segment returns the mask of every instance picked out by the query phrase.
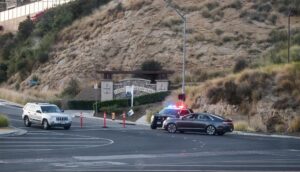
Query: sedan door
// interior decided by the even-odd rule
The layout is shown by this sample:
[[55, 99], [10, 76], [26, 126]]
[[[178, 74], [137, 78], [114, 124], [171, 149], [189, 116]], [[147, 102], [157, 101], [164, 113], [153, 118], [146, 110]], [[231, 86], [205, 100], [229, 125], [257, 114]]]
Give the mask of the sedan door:
[[181, 119], [177, 121], [177, 129], [189, 130], [193, 129], [194, 121], [195, 123], [196, 114], [192, 114], [185, 116]]
[[207, 115], [203, 114], [199, 114], [196, 120], [195, 119], [195, 123], [194, 125], [196, 130], [199, 130], [204, 131], [209, 124], [210, 124], [211, 120]]

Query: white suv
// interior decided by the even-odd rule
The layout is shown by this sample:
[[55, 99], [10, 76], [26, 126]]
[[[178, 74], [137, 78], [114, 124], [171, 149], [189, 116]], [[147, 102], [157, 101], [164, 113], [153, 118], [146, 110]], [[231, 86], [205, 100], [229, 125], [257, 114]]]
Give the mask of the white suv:
[[30, 127], [32, 123], [42, 125], [44, 129], [48, 129], [51, 127], [64, 127], [64, 129], [70, 129], [72, 121], [72, 118], [68, 115], [63, 113], [56, 105], [47, 103], [28, 103], [24, 106], [23, 110], [22, 119], [24, 120], [24, 124], [26, 127]]

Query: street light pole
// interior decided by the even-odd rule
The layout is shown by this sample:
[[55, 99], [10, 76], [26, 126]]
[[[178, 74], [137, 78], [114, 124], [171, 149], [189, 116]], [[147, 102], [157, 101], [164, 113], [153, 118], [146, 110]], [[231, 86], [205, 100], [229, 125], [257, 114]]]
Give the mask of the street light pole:
[[166, 0], [165, 1], [169, 7], [170, 7], [180, 16], [183, 21], [183, 26], [184, 24], [183, 31], [183, 49], [182, 66], [182, 94], [185, 95], [185, 71], [186, 55], [186, 17], [177, 9], [173, 6], [172, 5], [170, 2], [171, 1]]
[[291, 34], [290, 27], [290, 22], [291, 10], [289, 10], [288, 17], [288, 63], [290, 63], [290, 38]]

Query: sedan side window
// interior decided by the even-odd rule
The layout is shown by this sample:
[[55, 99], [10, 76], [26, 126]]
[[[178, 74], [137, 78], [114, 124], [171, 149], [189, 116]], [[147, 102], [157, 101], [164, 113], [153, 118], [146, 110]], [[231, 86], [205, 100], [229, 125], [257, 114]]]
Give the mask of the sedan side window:
[[195, 114], [190, 114], [192, 115], [188, 115], [183, 118], [185, 119], [195, 119]]
[[197, 119], [202, 121], [206, 121], [209, 120], [209, 117], [205, 115], [200, 114], [200, 116], [199, 114]]

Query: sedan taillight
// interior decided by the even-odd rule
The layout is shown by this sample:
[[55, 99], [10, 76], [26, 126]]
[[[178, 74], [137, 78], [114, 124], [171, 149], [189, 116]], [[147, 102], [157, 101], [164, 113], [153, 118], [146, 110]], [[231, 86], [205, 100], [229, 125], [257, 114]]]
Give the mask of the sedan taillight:
[[223, 122], [223, 124], [230, 125], [234, 124], [233, 123], [233, 121], [229, 119], [225, 119]]

